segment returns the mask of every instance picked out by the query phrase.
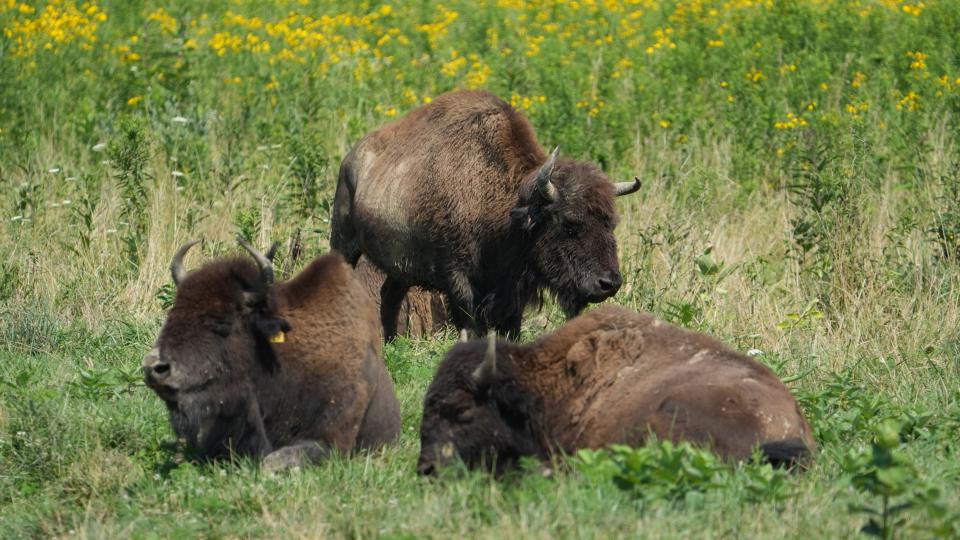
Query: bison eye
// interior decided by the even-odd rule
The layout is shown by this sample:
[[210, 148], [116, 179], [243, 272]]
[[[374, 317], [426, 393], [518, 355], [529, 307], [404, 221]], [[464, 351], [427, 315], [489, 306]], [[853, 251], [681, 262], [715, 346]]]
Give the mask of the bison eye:
[[583, 227], [583, 223], [568, 220], [564, 220], [561, 225], [562, 231], [565, 237], [576, 238], [581, 234]]
[[442, 403], [440, 406], [443, 416], [450, 420], [460, 423], [466, 423], [471, 421], [475, 414], [475, 407], [468, 403], [459, 401], [455, 402], [450, 402]]
[[204, 323], [205, 321], [206, 326], [216, 334], [224, 337], [228, 336], [232, 330], [232, 320], [220, 317], [210, 316], [205, 318]]

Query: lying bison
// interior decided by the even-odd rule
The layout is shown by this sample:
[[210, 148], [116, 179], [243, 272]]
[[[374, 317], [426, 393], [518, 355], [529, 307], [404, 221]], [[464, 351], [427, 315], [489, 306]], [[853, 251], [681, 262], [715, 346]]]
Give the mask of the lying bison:
[[178, 293], [155, 346], [142, 363], [146, 382], [165, 402], [175, 431], [202, 458], [213, 458], [230, 453], [264, 458], [264, 468], [277, 469], [317, 460], [331, 450], [346, 453], [356, 448], [373, 448], [396, 439], [400, 428], [399, 407], [393, 384], [380, 356], [380, 330], [375, 305], [342, 258], [335, 254], [319, 257], [291, 280], [274, 285], [271, 261], [241, 240], [257, 265], [244, 257], [214, 261], [187, 275], [182, 259], [194, 242], [180, 247], [170, 265]]
[[[427, 337], [443, 329], [448, 319], [446, 300], [441, 293], [425, 290], [418, 287], [411, 287], [404, 297], [399, 310], [396, 330], [398, 334], [405, 334], [415, 337]], [[384, 274], [365, 258], [361, 257], [355, 269], [358, 278], [368, 292], [379, 305], [380, 294], [385, 278]]]
[[525, 455], [547, 460], [554, 453], [572, 453], [581, 448], [596, 448], [615, 443], [642, 445], [651, 434], [661, 439], [685, 440], [707, 446], [726, 458], [736, 460], [748, 458], [757, 446], [774, 462], [792, 462], [816, 448], [809, 426], [788, 390], [768, 368], [710, 338], [619, 307], [606, 306], [572, 320], [557, 331], [527, 346], [479, 340], [456, 344], [440, 366], [426, 396], [421, 431], [421, 452], [417, 471], [426, 475], [459, 456], [470, 467], [482, 466], [501, 472]]
[[519, 333], [523, 309], [546, 288], [557, 298], [568, 317], [578, 314], [589, 302], [597, 302], [616, 294], [621, 282], [613, 230], [617, 222], [613, 198], [639, 190], [639, 180], [614, 184], [594, 165], [557, 157], [556, 149], [549, 157], [541, 148], [527, 119], [491, 93], [463, 91], [444, 95], [364, 137], [342, 161], [333, 212], [331, 246], [355, 266], [362, 253], [387, 275], [381, 293], [381, 316], [387, 340], [395, 335], [398, 308], [406, 290], [413, 284], [445, 293], [451, 305], [450, 313], [458, 327], [484, 332], [488, 326], [514, 337]]

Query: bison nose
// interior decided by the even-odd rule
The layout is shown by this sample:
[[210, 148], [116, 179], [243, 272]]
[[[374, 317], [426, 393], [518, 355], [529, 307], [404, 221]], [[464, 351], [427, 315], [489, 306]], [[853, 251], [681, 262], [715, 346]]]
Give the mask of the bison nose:
[[159, 362], [151, 366], [151, 375], [154, 379], [159, 380], [163, 380], [169, 375], [170, 371], [170, 367], [168, 363]]
[[144, 375], [148, 381], [160, 382], [167, 378], [170, 374], [170, 364], [161, 360], [158, 349], [154, 348], [144, 359], [143, 365]]
[[607, 276], [599, 279], [597, 282], [597, 289], [599, 293], [610, 297], [618, 291], [622, 283], [622, 279], [619, 272], [614, 271]]
[[436, 472], [436, 468], [433, 463], [421, 461], [422, 462], [418, 463], [416, 471], [418, 475], [423, 476], [433, 476]]

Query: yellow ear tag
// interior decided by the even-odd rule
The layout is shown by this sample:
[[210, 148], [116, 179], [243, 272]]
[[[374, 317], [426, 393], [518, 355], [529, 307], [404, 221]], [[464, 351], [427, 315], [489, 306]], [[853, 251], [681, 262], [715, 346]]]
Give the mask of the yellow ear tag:
[[269, 337], [269, 341], [272, 343], [284, 343], [285, 341], [285, 333], [282, 331], [278, 331], [278, 333], [274, 335]]

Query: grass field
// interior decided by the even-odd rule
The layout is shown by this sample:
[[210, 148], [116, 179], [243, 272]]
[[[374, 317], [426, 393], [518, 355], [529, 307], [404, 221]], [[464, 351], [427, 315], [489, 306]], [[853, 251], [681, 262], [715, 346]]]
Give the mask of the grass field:
[[[960, 537], [960, 96], [960, 4], [952, 1], [849, 0], [421, 1], [389, 3], [316, 1], [25, 2], [0, 0], [0, 486], [0, 537], [507, 537], [800, 538], [853, 537], [864, 531], [880, 537]], [[543, 146], [601, 164], [613, 179], [643, 178], [642, 192], [619, 201], [618, 237], [625, 285], [613, 301], [719, 337], [775, 368], [799, 398], [822, 447], [809, 471], [791, 476], [754, 463], [730, 470], [699, 451], [664, 446], [574, 457], [547, 479], [533, 470], [498, 481], [478, 472], [427, 481], [414, 476], [422, 395], [454, 334], [392, 343], [384, 351], [402, 403], [403, 435], [397, 446], [270, 478], [249, 463], [192, 464], [181, 459], [162, 404], [141, 382], [140, 361], [153, 342], [174, 292], [166, 266], [179, 243], [205, 238], [187, 267], [235, 251], [238, 232], [262, 246], [300, 234], [309, 257], [328, 250], [330, 207], [339, 160], [362, 134], [454, 88], [488, 88], [529, 115]], [[550, 305], [526, 318], [526, 341], [562, 323], [560, 312]], [[282, 249], [277, 267], [293, 273], [308, 257], [291, 263]]]

